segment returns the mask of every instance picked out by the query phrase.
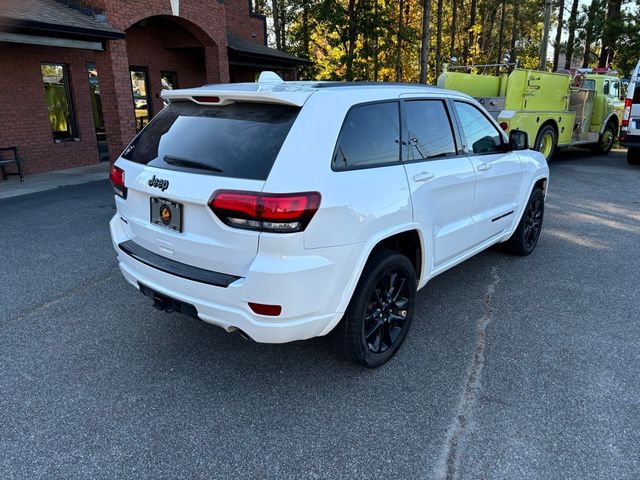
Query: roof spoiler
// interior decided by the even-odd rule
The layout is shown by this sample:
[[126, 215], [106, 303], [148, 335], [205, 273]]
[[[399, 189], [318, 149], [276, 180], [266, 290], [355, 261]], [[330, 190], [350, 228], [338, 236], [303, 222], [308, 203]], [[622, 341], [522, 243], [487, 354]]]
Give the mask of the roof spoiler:
[[249, 84], [251, 88], [246, 88], [247, 84], [241, 85], [228, 84], [214, 85], [192, 89], [174, 90], [165, 90], [161, 92], [161, 98], [168, 101], [185, 101], [189, 100], [202, 105], [226, 105], [236, 102], [249, 102], [277, 104], [301, 107], [309, 97], [310, 92], [296, 91], [288, 88], [282, 78], [272, 71], [265, 71], [260, 74], [258, 81], [254, 84]]

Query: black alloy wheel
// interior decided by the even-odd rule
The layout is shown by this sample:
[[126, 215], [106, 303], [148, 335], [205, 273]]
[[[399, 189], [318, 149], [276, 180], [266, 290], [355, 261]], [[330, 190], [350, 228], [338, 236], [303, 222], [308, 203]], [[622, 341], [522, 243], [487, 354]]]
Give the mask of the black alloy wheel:
[[539, 188], [534, 188], [520, 220], [511, 237], [503, 243], [503, 247], [510, 253], [517, 255], [524, 256], [531, 254], [534, 250], [538, 242], [541, 233], [544, 217], [544, 204], [545, 196], [543, 191]]
[[408, 273], [398, 268], [393, 268], [382, 277], [372, 291], [368, 301], [363, 324], [363, 332], [365, 341], [370, 351], [376, 354], [383, 353], [393, 346], [398, 339], [406, 323], [408, 312], [409, 297], [408, 288]]
[[417, 281], [414, 265], [404, 254], [390, 250], [382, 250], [372, 253], [361, 275], [346, 312], [340, 322], [331, 333], [330, 337], [340, 353], [348, 359], [360, 365], [372, 368], [381, 366], [394, 356], [407, 336], [412, 321], [417, 289]]
[[533, 249], [537, 242], [541, 232], [543, 215], [543, 200], [541, 196], [535, 196], [527, 207], [526, 216], [526, 221], [524, 229], [524, 236], [525, 244], [528, 249]]

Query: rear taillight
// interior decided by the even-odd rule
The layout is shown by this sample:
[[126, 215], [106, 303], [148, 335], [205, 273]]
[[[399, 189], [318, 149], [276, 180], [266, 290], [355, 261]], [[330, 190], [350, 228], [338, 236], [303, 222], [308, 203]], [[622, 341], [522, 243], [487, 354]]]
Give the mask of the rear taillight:
[[507, 122], [504, 121], [499, 124], [503, 131], [508, 132], [509, 126], [508, 122]]
[[209, 203], [210, 209], [226, 224], [233, 227], [279, 233], [287, 233], [303, 231], [309, 223], [320, 205], [321, 195], [317, 192], [311, 192], [287, 194], [267, 194], [254, 192], [234, 191], [223, 190], [215, 193]]
[[628, 127], [630, 118], [630, 114], [632, 105], [632, 100], [633, 99], [627, 98], [624, 105], [623, 116], [621, 124], [622, 127]]
[[124, 170], [114, 165], [110, 169], [110, 180], [113, 187], [115, 193], [119, 196], [126, 199], [127, 194], [127, 190], [125, 186], [125, 175]]

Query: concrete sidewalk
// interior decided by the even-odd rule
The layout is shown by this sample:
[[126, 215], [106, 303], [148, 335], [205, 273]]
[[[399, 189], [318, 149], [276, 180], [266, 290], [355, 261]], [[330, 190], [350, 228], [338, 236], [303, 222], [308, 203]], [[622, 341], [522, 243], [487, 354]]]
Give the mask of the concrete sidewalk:
[[97, 164], [81, 167], [72, 168], [25, 176], [25, 182], [20, 182], [19, 176], [9, 176], [7, 180], [2, 180], [0, 175], [0, 199], [8, 198], [54, 189], [61, 187], [80, 184], [98, 180], [104, 180], [108, 179], [110, 166], [110, 162], [102, 162]]

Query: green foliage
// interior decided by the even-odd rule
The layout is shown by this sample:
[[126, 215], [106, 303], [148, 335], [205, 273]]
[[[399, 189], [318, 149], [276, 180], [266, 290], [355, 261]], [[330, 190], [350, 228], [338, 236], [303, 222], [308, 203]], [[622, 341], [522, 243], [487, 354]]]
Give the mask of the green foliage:
[[[311, 60], [315, 63], [301, 72], [301, 78], [327, 80], [396, 80], [398, 42], [401, 42], [401, 81], [415, 82], [419, 79], [423, 0], [403, 0], [402, 24], [399, 23], [401, 0], [256, 0], [255, 8], [270, 17], [270, 39], [288, 52]], [[505, 54], [512, 55], [524, 68], [537, 68], [543, 27], [543, 8], [539, 0], [443, 0], [442, 5], [441, 56], [436, 58], [438, 2], [434, 0], [432, 8], [427, 83], [435, 83], [437, 75], [435, 64], [445, 65], [455, 56], [463, 64], [501, 63]], [[603, 38], [615, 39], [612, 66], [626, 72], [637, 62], [640, 50], [640, 27], [637, 4], [626, 4], [618, 18], [610, 19], [607, 15], [608, 2], [620, 2], [624, 0], [592, 0], [575, 19], [576, 37], [573, 47], [574, 57], [581, 61], [587, 40], [589, 64], [597, 64]], [[454, 7], [457, 20], [452, 32], [452, 21]], [[279, 13], [277, 20], [273, 16], [274, 6]], [[565, 30], [569, 21], [565, 11]], [[503, 32], [501, 45], [499, 40], [501, 28]], [[566, 0], [565, 9], [572, 3]], [[476, 21], [469, 25], [472, 16]], [[475, 15], [470, 11], [475, 6]]]

